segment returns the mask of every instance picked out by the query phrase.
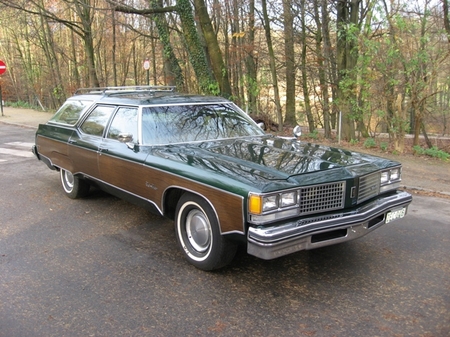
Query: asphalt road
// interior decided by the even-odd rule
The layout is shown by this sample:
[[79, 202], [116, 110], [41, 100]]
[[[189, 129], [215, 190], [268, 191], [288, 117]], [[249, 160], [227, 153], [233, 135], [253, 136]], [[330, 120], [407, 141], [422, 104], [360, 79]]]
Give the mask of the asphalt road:
[[35, 130], [0, 124], [0, 337], [35, 336], [445, 336], [450, 336], [450, 200], [416, 195], [406, 218], [385, 226], [358, 240], [339, 245], [298, 253], [272, 261], [265, 261], [249, 256], [242, 249], [230, 267], [211, 273], [199, 271], [185, 262], [176, 245], [173, 224], [169, 221], [97, 190], [86, 199], [72, 200], [64, 196], [57, 174], [28, 154]]

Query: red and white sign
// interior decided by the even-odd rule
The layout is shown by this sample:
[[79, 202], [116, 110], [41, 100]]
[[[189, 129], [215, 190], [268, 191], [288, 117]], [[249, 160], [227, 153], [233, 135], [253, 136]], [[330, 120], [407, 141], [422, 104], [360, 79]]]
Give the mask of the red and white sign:
[[5, 73], [6, 69], [6, 65], [1, 59], [0, 62], [0, 75], [4, 73]]
[[143, 64], [143, 66], [145, 70], [149, 70], [150, 67], [150, 63], [148, 59], [146, 59]]

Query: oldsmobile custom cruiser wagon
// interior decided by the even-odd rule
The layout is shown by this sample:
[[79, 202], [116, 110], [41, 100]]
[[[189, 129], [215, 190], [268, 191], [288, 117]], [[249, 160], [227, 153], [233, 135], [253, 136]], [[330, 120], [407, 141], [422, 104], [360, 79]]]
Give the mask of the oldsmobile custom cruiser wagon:
[[239, 243], [245, 244], [248, 253], [263, 259], [272, 259], [301, 250], [317, 248], [358, 238], [405, 215], [412, 199], [410, 194], [399, 190], [401, 178], [401, 166], [398, 162], [336, 148], [310, 144], [295, 138], [280, 138], [268, 134], [232, 102], [222, 98], [179, 94], [168, 87], [119, 87], [80, 89], [73, 97], [69, 98], [47, 123], [38, 126], [33, 153], [51, 169], [59, 171], [62, 187], [68, 198], [85, 197], [92, 185], [174, 220], [177, 241], [187, 260], [198, 268], [205, 270], [217, 269], [231, 263]]

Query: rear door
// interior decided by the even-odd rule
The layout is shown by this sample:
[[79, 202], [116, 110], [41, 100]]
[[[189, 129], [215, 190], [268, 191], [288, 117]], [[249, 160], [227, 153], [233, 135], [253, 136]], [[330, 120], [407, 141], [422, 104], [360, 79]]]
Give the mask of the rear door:
[[116, 108], [114, 105], [97, 105], [88, 115], [77, 129], [77, 132], [73, 134], [69, 140], [69, 157], [71, 158], [73, 167], [70, 171], [74, 174], [81, 173], [94, 178], [99, 179], [100, 177], [98, 165], [98, 156], [99, 150], [108, 122]]

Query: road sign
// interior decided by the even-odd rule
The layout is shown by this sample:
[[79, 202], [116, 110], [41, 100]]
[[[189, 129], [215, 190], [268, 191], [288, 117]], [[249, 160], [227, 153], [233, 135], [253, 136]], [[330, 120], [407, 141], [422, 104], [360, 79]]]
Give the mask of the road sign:
[[1, 59], [0, 61], [0, 75], [4, 73], [6, 70], [6, 65]]
[[145, 70], [149, 70], [150, 66], [150, 63], [148, 59], [147, 58], [144, 62], [143, 66]]

